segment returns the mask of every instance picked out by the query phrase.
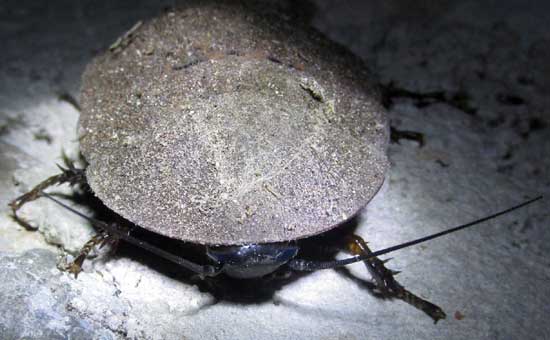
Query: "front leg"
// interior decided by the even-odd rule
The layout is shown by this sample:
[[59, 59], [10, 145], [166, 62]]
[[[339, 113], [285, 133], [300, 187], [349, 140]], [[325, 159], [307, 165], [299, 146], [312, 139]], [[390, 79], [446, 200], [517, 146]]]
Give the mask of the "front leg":
[[[400, 299], [429, 315], [436, 323], [440, 320], [446, 317], [444, 311], [439, 307], [421, 298], [407, 290], [399, 283], [394, 279], [395, 272], [385, 267], [384, 262], [377, 257], [373, 257], [363, 261], [381, 294], [387, 297]], [[367, 244], [360, 236], [352, 235], [346, 239], [347, 251], [354, 255], [367, 255], [372, 253]]]

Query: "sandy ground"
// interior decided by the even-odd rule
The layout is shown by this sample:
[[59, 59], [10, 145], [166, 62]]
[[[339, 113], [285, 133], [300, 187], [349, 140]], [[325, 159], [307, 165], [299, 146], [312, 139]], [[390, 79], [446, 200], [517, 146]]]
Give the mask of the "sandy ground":
[[[4, 48], [0, 56], [0, 273], [0, 334], [2, 339], [257, 339], [369, 339], [550, 338], [550, 330], [546, 318], [550, 313], [549, 213], [547, 199], [474, 229], [395, 253], [390, 268], [403, 271], [397, 278], [410, 290], [441, 306], [449, 316], [436, 325], [425, 315], [402, 302], [377, 299], [356, 280], [340, 271], [319, 271], [293, 281], [272, 292], [270, 298], [249, 302], [219, 301], [188, 280], [183, 280], [156, 265], [157, 259], [134, 250], [90, 260], [77, 280], [56, 268], [60, 253], [76, 251], [93, 233], [86, 222], [44, 200], [29, 205], [23, 213], [41, 228], [37, 233], [24, 230], [8, 216], [7, 202], [55, 172], [62, 148], [72, 157], [78, 153], [75, 128], [79, 112], [59, 95], [68, 93], [78, 98], [80, 76], [86, 63], [136, 22], [155, 15], [174, 2], [50, 2], [4, 1], [0, 6], [0, 39]], [[508, 0], [479, 2], [475, 1], [386, 1], [382, 3], [357, 1], [319, 1], [312, 24], [365, 59], [380, 81], [393, 94], [387, 108], [394, 127], [422, 132], [426, 142], [423, 148], [411, 140], [389, 146], [392, 168], [382, 192], [369, 205], [358, 231], [377, 249], [478, 218], [540, 194], [550, 195], [550, 95], [550, 35], [549, 4]], [[349, 266], [352, 275], [369, 280], [361, 265]]]

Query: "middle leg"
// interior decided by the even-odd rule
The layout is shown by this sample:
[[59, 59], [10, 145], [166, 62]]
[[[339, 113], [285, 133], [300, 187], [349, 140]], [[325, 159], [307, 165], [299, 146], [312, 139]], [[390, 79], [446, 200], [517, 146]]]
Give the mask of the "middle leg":
[[74, 274], [76, 279], [78, 275], [82, 270], [83, 263], [93, 249], [97, 246], [103, 247], [107, 242], [114, 243], [118, 242], [118, 238], [111, 236], [107, 231], [102, 231], [95, 235], [87, 242], [84, 245], [81, 249], [78, 256], [71, 262], [65, 265], [62, 269]]

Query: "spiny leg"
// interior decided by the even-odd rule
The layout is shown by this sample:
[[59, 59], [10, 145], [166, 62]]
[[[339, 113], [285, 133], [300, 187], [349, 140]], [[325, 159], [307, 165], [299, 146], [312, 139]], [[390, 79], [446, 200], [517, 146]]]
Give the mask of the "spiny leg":
[[[17, 215], [17, 211], [26, 203], [33, 201], [44, 195], [44, 190], [52, 186], [67, 183], [71, 185], [86, 184], [85, 173], [83, 169], [77, 169], [72, 161], [63, 153], [62, 157], [66, 167], [58, 166], [62, 173], [52, 176], [35, 186], [32, 190], [20, 196], [8, 204], [12, 210], [14, 218], [27, 229], [34, 229], [29, 223]], [[73, 274], [77, 277], [81, 270], [82, 264], [94, 247], [101, 244], [103, 246], [107, 241], [111, 240], [109, 235], [106, 231], [101, 231], [90, 239], [81, 249], [78, 256], [70, 263], [64, 266], [64, 269]]]
[[223, 270], [223, 264], [217, 263], [210, 265], [202, 265], [173, 254], [160, 248], [155, 245], [131, 236], [129, 230], [119, 225], [115, 222], [110, 224], [85, 215], [55, 198], [47, 193], [43, 193], [44, 196], [66, 209], [79, 216], [89, 221], [98, 230], [106, 231], [110, 235], [110, 238], [116, 242], [121, 239], [163, 258], [181, 266], [204, 277], [211, 277], [220, 274]]
[[91, 238], [81, 249], [78, 256], [70, 263], [66, 265], [63, 269], [75, 275], [75, 279], [82, 270], [82, 265], [84, 261], [96, 245], [104, 246], [108, 241], [117, 241], [117, 239], [113, 237], [106, 232], [102, 231]]
[[62, 172], [61, 173], [50, 177], [37, 185], [30, 191], [18, 197], [9, 203], [14, 217], [16, 221], [29, 230], [34, 230], [30, 223], [17, 215], [17, 211], [26, 203], [33, 201], [41, 197], [43, 191], [49, 187], [65, 183], [69, 183], [71, 185], [82, 184], [86, 183], [85, 173], [83, 169], [77, 169], [71, 161], [63, 154], [64, 163], [65, 161], [66, 168], [58, 166]]
[[[441, 319], [447, 317], [441, 308], [417, 296], [406, 289], [394, 279], [395, 272], [385, 267], [384, 262], [375, 256], [371, 258], [363, 261], [374, 280], [377, 287], [384, 296], [389, 297], [397, 298], [404, 301], [427, 314], [437, 323]], [[360, 255], [372, 253], [367, 244], [360, 236], [352, 235], [346, 239], [347, 250], [354, 255]]]
[[[26, 221], [17, 215], [17, 211], [26, 203], [33, 201], [44, 195], [44, 190], [52, 186], [67, 183], [71, 185], [82, 184], [87, 184], [84, 169], [77, 169], [72, 161], [63, 153], [63, 160], [66, 167], [58, 166], [62, 173], [50, 177], [37, 185], [30, 191], [20, 196], [9, 203], [16, 221], [28, 229], [35, 229]], [[70, 263], [61, 268], [75, 275], [75, 279], [81, 271], [82, 264], [86, 258], [96, 245], [104, 246], [109, 241], [115, 243], [119, 240], [115, 237], [111, 237], [106, 231], [101, 231], [90, 239], [81, 249], [78, 256]]]

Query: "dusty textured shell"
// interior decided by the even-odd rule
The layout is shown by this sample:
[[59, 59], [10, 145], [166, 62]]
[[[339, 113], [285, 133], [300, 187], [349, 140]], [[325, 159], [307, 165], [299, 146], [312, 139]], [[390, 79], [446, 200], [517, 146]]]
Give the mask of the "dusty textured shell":
[[386, 151], [388, 136], [387, 122], [370, 82], [370, 75], [358, 59], [320, 34], [297, 23], [269, 13], [258, 12], [245, 6], [215, 4], [177, 10], [144, 24], [121, 46], [98, 57], [88, 66], [83, 77], [81, 98], [82, 110], [79, 125], [82, 152], [88, 161], [87, 177], [93, 191], [109, 207], [127, 219], [146, 229], [177, 239], [204, 244], [237, 244], [281, 241], [307, 237], [330, 229], [357, 213], [379, 189], [388, 166]]

